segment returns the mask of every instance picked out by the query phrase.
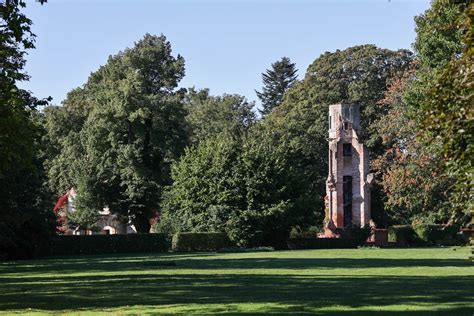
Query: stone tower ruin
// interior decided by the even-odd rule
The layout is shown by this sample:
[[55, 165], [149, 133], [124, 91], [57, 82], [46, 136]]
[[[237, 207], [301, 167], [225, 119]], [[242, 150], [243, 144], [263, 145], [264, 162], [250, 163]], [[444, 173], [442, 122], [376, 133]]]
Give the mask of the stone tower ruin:
[[343, 229], [354, 225], [363, 226], [369, 223], [371, 219], [370, 198], [370, 187], [373, 177], [369, 172], [369, 157], [367, 147], [359, 141], [360, 127], [360, 113], [359, 106], [355, 104], [334, 104], [329, 107], [329, 174], [326, 183], [326, 196], [325, 200], [326, 212], [326, 219], [325, 223], [326, 235], [333, 236]]

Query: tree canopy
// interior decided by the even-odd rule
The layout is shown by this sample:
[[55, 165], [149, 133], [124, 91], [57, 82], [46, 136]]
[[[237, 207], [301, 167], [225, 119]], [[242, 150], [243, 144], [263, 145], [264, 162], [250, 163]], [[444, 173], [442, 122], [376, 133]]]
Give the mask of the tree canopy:
[[[278, 246], [280, 241], [277, 236], [286, 239], [292, 227], [303, 229], [309, 226], [323, 226], [325, 183], [327, 176], [327, 106], [342, 99], [349, 102], [364, 102], [365, 114], [375, 117], [382, 115], [376, 103], [384, 94], [391, 76], [406, 69], [413, 56], [407, 51], [392, 52], [368, 45], [324, 54], [310, 66], [304, 80], [296, 83], [286, 92], [283, 102], [260, 121], [247, 129], [246, 133], [218, 133], [216, 129], [207, 129], [211, 136], [189, 149], [173, 167], [172, 182], [165, 195], [162, 221], [160, 229], [168, 231], [224, 231], [236, 242], [241, 245], [270, 244]], [[200, 104], [208, 97], [202, 93], [196, 96]], [[215, 112], [204, 116], [214, 117]], [[337, 96], [333, 94], [335, 90], [340, 92]]]
[[43, 132], [42, 127], [42, 116], [37, 110], [37, 106], [46, 104], [48, 99], [40, 100], [36, 98], [29, 92], [18, 87], [18, 82], [30, 80], [24, 69], [26, 51], [34, 48], [34, 42], [35, 36], [31, 30], [32, 21], [23, 14], [21, 9], [25, 7], [25, 2], [20, 0], [11, 0], [0, 4], [0, 183], [0, 257], [15, 258], [26, 258], [36, 253], [42, 244], [46, 243], [49, 237], [54, 231], [50, 216], [47, 211], [50, 196], [48, 190], [43, 185], [44, 174], [43, 163], [43, 153], [44, 147], [40, 140]]
[[255, 123], [256, 117], [253, 109], [255, 105], [254, 102], [248, 102], [245, 97], [238, 95], [232, 95], [226, 94], [222, 96], [211, 96], [208, 89], [197, 91], [191, 87], [188, 92], [185, 98], [185, 104], [187, 111], [186, 119], [190, 134], [190, 143], [194, 144], [217, 135], [225, 135], [239, 138], [251, 126]]
[[263, 116], [267, 115], [276, 107], [281, 104], [284, 94], [297, 80], [297, 72], [296, 65], [287, 57], [282, 57], [281, 60], [272, 63], [271, 68], [266, 70], [266, 72], [262, 74], [263, 87], [261, 92], [255, 91], [262, 104], [262, 108], [260, 112]]
[[267, 245], [281, 247], [288, 236], [291, 227], [298, 225], [305, 226], [316, 218], [313, 210], [314, 196], [308, 194], [306, 187], [308, 183], [307, 179], [302, 178], [284, 152], [286, 148], [283, 144], [275, 143], [265, 130], [255, 125], [243, 138], [236, 139], [224, 134], [205, 140], [197, 146], [189, 149], [174, 166], [172, 174], [173, 184], [165, 194], [163, 215], [160, 229], [173, 232], [180, 231], [207, 231], [226, 232], [233, 241], [242, 246]]
[[185, 73], [184, 57], [174, 55], [167, 37], [146, 34], [131, 47], [109, 57], [106, 63], [90, 75], [85, 84], [70, 91], [62, 106], [48, 106], [38, 112], [38, 106], [47, 105], [48, 99], [39, 100], [29, 92], [18, 88], [18, 82], [30, 79], [24, 70], [26, 50], [34, 48], [34, 35], [31, 31], [32, 22], [22, 13], [25, 1], [11, 0], [0, 5], [0, 152], [0, 250], [12, 257], [26, 256], [34, 252], [36, 244], [28, 245], [28, 240], [43, 241], [51, 231], [51, 194], [60, 196], [72, 187], [77, 188], [76, 212], [70, 215], [70, 223], [92, 229], [98, 219], [98, 211], [107, 206], [125, 222], [131, 220], [139, 232], [148, 232], [152, 215], [162, 213], [158, 229], [169, 232], [193, 231], [224, 232], [236, 243], [243, 246], [269, 245], [281, 247], [292, 228], [302, 229], [323, 224], [325, 187], [328, 170], [328, 106], [337, 103], [357, 103], [361, 109], [361, 129], [358, 137], [368, 145], [376, 180], [372, 193], [372, 217], [379, 226], [416, 223], [466, 223], [466, 210], [472, 209], [473, 166], [472, 25], [474, 5], [467, 1], [434, 1], [427, 11], [415, 18], [417, 36], [413, 45], [414, 53], [406, 49], [390, 50], [367, 44], [324, 53], [309, 66], [303, 79], [298, 82], [295, 64], [287, 57], [275, 62], [262, 74], [263, 88], [257, 95], [262, 102], [262, 119], [257, 119], [254, 102], [235, 94], [211, 95], [208, 89], [177, 88]]
[[[155, 36], [147, 34], [133, 46], [109, 58], [107, 64], [91, 75], [84, 88], [76, 90], [69, 94], [62, 108], [51, 109], [48, 123], [51, 139], [58, 139], [56, 153], [50, 160], [50, 182], [54, 188], [64, 190], [64, 183], [77, 186], [80, 179], [84, 178], [91, 192], [99, 202], [97, 206], [108, 206], [115, 212], [130, 217], [139, 231], [145, 232], [149, 230], [149, 217], [158, 207], [163, 186], [169, 184], [169, 170], [171, 162], [180, 155], [186, 144], [185, 113], [181, 100], [183, 96], [181, 92], [176, 90], [178, 83], [184, 75], [184, 59], [180, 56], [172, 57], [171, 46], [164, 36]], [[70, 127], [63, 137], [61, 129], [55, 126], [60, 118], [68, 116], [65, 122], [72, 121]]]
[[379, 132], [387, 151], [383, 153], [375, 160], [376, 168], [382, 177], [381, 184], [387, 194], [386, 208], [392, 221], [400, 223], [423, 222], [431, 223], [466, 222], [462, 210], [469, 209], [470, 192], [472, 188], [472, 164], [464, 158], [470, 154], [467, 139], [472, 136], [472, 128], [469, 124], [472, 118], [469, 84], [472, 80], [469, 76], [468, 65], [472, 65], [468, 50], [461, 49], [468, 46], [460, 40], [464, 30], [469, 30], [467, 3], [451, 1], [434, 1], [431, 8], [416, 18], [417, 37], [414, 46], [416, 50], [416, 61], [406, 73], [394, 79], [380, 104], [386, 114], [373, 125]]

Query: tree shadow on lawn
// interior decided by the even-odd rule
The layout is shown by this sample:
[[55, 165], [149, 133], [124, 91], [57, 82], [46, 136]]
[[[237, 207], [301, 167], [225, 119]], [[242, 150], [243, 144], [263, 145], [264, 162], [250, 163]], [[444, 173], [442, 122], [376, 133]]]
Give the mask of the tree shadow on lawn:
[[[215, 254], [150, 254], [68, 257], [43, 260], [0, 263], [0, 310], [9, 310], [30, 308], [49, 311], [72, 310], [87, 310], [99, 308], [117, 308], [133, 305], [154, 306], [165, 305], [214, 304], [208, 306], [211, 311], [218, 304], [270, 303], [264, 313], [314, 313], [315, 309], [339, 305], [350, 308], [361, 308], [363, 312], [347, 311], [351, 315], [366, 315], [374, 312], [363, 308], [367, 306], [404, 305], [408, 306], [445, 305], [448, 315], [472, 315], [474, 302], [474, 276], [402, 276], [389, 276], [359, 275], [349, 274], [352, 269], [421, 267], [428, 268], [473, 267], [468, 260], [452, 259], [314, 258], [205, 258]], [[348, 269], [346, 274], [318, 276], [318, 270], [340, 269]], [[284, 269], [295, 270], [289, 275], [274, 274], [271, 269]], [[421, 315], [423, 311], [403, 312], [413, 315]], [[313, 268], [315, 273], [306, 275], [302, 272]], [[189, 269], [202, 270], [195, 274], [189, 273]], [[256, 273], [250, 269], [262, 269], [262, 274]], [[222, 270], [220, 275], [211, 270]], [[72, 273], [84, 273], [84, 275], [69, 275]], [[176, 263], [170, 268], [169, 263]]]
[[342, 268], [353, 269], [378, 268], [392, 268], [415, 267], [469, 267], [474, 265], [467, 260], [451, 259], [387, 259], [365, 258], [356, 259], [348, 258], [240, 258], [238, 259], [214, 259], [210, 260], [202, 259], [180, 260], [175, 260], [177, 266], [185, 268], [212, 269], [281, 269], [338, 269]]
[[[222, 304], [270, 303], [289, 307], [275, 308], [270, 306], [264, 313], [305, 313], [309, 310], [334, 306], [363, 309], [368, 306], [400, 305], [409, 307], [426, 306], [428, 312], [430, 306], [446, 305], [446, 315], [472, 315], [474, 303], [474, 276], [453, 277], [439, 276], [363, 276], [345, 275], [323, 276], [296, 274], [290, 275], [260, 274], [178, 274], [164, 275], [158, 270], [150, 270], [150, 274], [95, 275], [71, 276], [58, 274], [48, 277], [0, 278], [0, 310], [9, 310], [30, 308], [48, 311], [73, 310], [85, 311], [98, 308], [117, 308], [136, 305], [150, 306], [159, 309], [159, 305]], [[419, 315], [424, 311], [406, 312], [406, 314]], [[244, 259], [254, 261], [254, 266], [258, 266], [260, 260]], [[364, 315], [372, 313], [368, 309]], [[339, 310], [335, 315], [344, 312]]]
[[162, 261], [171, 261], [192, 259], [197, 255], [200, 257], [211, 256], [215, 256], [215, 253], [128, 253], [121, 254], [84, 255], [74, 256], [49, 256], [42, 259], [12, 261], [0, 262], [0, 275], [7, 273], [55, 273], [61, 271], [61, 273], [73, 273], [83, 271], [95, 271], [128, 270], [142, 270], [144, 265], [147, 265], [147, 262]]
[[35, 261], [27, 261], [8, 264], [0, 264], [0, 274], [15, 272], [16, 274], [45, 273], [59, 273], [64, 274], [85, 271], [89, 272], [138, 271], [146, 269], [161, 268], [172, 265], [173, 269], [233, 270], [238, 269], [287, 269], [291, 270], [312, 269], [320, 269], [325, 270], [346, 268], [351, 269], [378, 268], [428, 267], [470, 267], [474, 265], [469, 261], [458, 259], [388, 259], [366, 258], [355, 259], [349, 258], [275, 258], [268, 257], [262, 258], [247, 258], [227, 259], [223, 258], [201, 259], [205, 255], [209, 256], [213, 254], [198, 254], [198, 258], [188, 255], [183, 255], [135, 257], [90, 257], [72, 259], [68, 258], [63, 258]]

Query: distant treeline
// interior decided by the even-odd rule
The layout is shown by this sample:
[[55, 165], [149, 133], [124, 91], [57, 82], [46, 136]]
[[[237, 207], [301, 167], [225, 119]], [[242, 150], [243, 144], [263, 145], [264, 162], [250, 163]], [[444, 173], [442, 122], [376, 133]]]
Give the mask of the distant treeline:
[[35, 99], [30, 93], [17, 87], [17, 82], [28, 79], [23, 70], [25, 50], [33, 48], [34, 37], [29, 28], [31, 22], [20, 12], [23, 1], [17, 0], [0, 7], [6, 25], [2, 26], [0, 96], [0, 250], [9, 257], [30, 256], [38, 244], [54, 233], [55, 220], [51, 211], [54, 200], [72, 187], [77, 189], [76, 211], [69, 220], [70, 224], [92, 229], [97, 219], [97, 211], [106, 205], [125, 220], [130, 219], [139, 232], [149, 232], [149, 219], [158, 211], [161, 220], [154, 229], [160, 232], [225, 232], [232, 242], [240, 246], [260, 246], [278, 238], [286, 238], [291, 230], [303, 231], [312, 226], [323, 226], [328, 151], [327, 138], [328, 124], [327, 113], [328, 105], [341, 102], [356, 103], [361, 106], [362, 131], [360, 137], [368, 146], [376, 179], [372, 194], [372, 217], [379, 228], [397, 224], [466, 224], [469, 218], [466, 212], [472, 208], [473, 109], [472, 104], [472, 4], [456, 1], [434, 1], [430, 9], [415, 18], [417, 35], [412, 52], [405, 49], [395, 51], [370, 45], [361, 45], [322, 54], [309, 66], [303, 79], [297, 80], [295, 65], [286, 57], [276, 62], [262, 74], [263, 88], [257, 94], [263, 105], [258, 116], [254, 103], [239, 95], [212, 96], [207, 89], [178, 89], [178, 84], [185, 74], [185, 61], [182, 56], [174, 54], [166, 37], [147, 34], [132, 47], [110, 56], [106, 64], [91, 74], [86, 83], [70, 92], [62, 104], [39, 107], [49, 101]]

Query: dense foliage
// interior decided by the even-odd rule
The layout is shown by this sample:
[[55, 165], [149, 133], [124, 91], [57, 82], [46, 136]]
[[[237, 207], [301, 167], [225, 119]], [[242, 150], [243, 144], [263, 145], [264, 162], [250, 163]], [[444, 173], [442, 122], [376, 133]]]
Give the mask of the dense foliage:
[[[408, 68], [413, 56], [408, 50], [393, 51], [376, 47], [372, 45], [364, 45], [336, 51], [332, 53], [326, 52], [318, 58], [309, 66], [304, 80], [295, 84], [285, 95], [283, 103], [268, 116], [263, 123], [270, 132], [274, 141], [283, 144], [288, 148], [289, 160], [298, 168], [305, 179], [311, 179], [310, 185], [306, 187], [308, 194], [315, 196], [316, 204], [312, 207], [320, 215], [318, 221], [312, 224], [322, 225], [323, 203], [325, 192], [325, 183], [327, 176], [327, 159], [328, 155], [327, 136], [328, 125], [327, 110], [329, 105], [340, 102], [358, 103], [361, 107], [361, 115], [362, 129], [360, 137], [368, 142], [370, 154], [375, 157], [378, 152], [383, 151], [380, 143], [378, 131], [369, 123], [384, 115], [377, 103], [383, 96], [389, 85], [390, 78]], [[373, 190], [372, 208], [375, 218], [381, 218], [384, 212], [379, 190]], [[384, 226], [383, 217], [378, 224]]]
[[[472, 4], [469, 10], [464, 2], [434, 1], [431, 8], [415, 19], [417, 26], [417, 36], [414, 46], [417, 53], [417, 60], [407, 72], [393, 79], [383, 99], [378, 103], [386, 114], [373, 125], [379, 132], [387, 151], [379, 156], [375, 161], [375, 166], [382, 178], [381, 184], [387, 195], [386, 208], [391, 223], [449, 223], [458, 222], [464, 225], [468, 219], [467, 210], [472, 209], [472, 149], [471, 142], [473, 133], [472, 120], [472, 54], [468, 48], [472, 23], [468, 18], [469, 11], [472, 16]], [[465, 31], [464, 44], [460, 39]]]
[[452, 195], [449, 199], [455, 212], [463, 214], [464, 222], [470, 216], [469, 212], [474, 208], [474, 168], [473, 164], [474, 150], [474, 102], [473, 85], [474, 81], [473, 62], [474, 58], [473, 45], [474, 31], [473, 27], [474, 15], [474, 4], [470, 3], [469, 8], [462, 4], [451, 5], [457, 10], [457, 14], [462, 9], [462, 13], [457, 18], [461, 20], [457, 23], [457, 34], [464, 30], [462, 41], [455, 40], [456, 45], [462, 44], [463, 49], [461, 54], [456, 52], [447, 65], [443, 68], [434, 82], [422, 104], [423, 108], [428, 114], [424, 119], [423, 123], [424, 131], [429, 134], [428, 141], [438, 141], [441, 145], [440, 152], [443, 157], [443, 170], [449, 177], [453, 178], [453, 184]]
[[197, 91], [191, 87], [186, 95], [184, 102], [187, 112], [186, 119], [188, 126], [191, 145], [198, 144], [200, 141], [220, 135], [229, 136], [238, 138], [245, 133], [247, 129], [255, 123], [256, 117], [253, 108], [255, 104], [246, 100], [245, 97], [238, 95], [232, 95], [214, 96], [210, 95], [208, 89]]
[[109, 57], [107, 63], [92, 74], [84, 85], [70, 91], [62, 106], [48, 106], [40, 113], [37, 107], [48, 103], [17, 87], [17, 83], [29, 79], [24, 70], [26, 50], [34, 48], [34, 36], [30, 29], [32, 23], [21, 11], [25, 1], [11, 0], [0, 5], [0, 182], [0, 257], [27, 257], [44, 244], [51, 230], [51, 192], [59, 197], [72, 187], [77, 188], [76, 211], [69, 215], [69, 224], [94, 230], [100, 208], [107, 206], [125, 222], [131, 220], [140, 233], [150, 231], [150, 217], [159, 212], [162, 218], [156, 229], [170, 233], [214, 233], [226, 235], [236, 245], [285, 247], [290, 231], [300, 232], [311, 226], [322, 227], [328, 151], [327, 138], [329, 105], [342, 102], [360, 104], [362, 125], [358, 137], [368, 145], [376, 180], [372, 193], [372, 217], [378, 226], [405, 224], [391, 229], [392, 238], [417, 239], [413, 227], [427, 240], [437, 224], [465, 224], [473, 207], [473, 158], [472, 25], [474, 6], [467, 1], [434, 1], [427, 11], [415, 18], [417, 37], [413, 45], [415, 53], [402, 49], [395, 51], [370, 45], [360, 45], [322, 54], [308, 67], [304, 79], [297, 81], [295, 64], [285, 57], [271, 65], [262, 76], [264, 87], [257, 95], [262, 101], [262, 120], [257, 120], [254, 103], [238, 95], [212, 96], [207, 89], [177, 89], [185, 73], [184, 58], [173, 55], [167, 37], [147, 34], [132, 47]]
[[75, 255], [92, 254], [115, 253], [155, 252], [167, 252], [170, 248], [170, 243], [167, 235], [163, 234], [125, 234], [123, 235], [94, 235], [72, 236], [58, 236], [52, 239], [51, 248], [44, 252], [50, 255]]
[[42, 117], [37, 110], [37, 106], [46, 104], [47, 100], [38, 100], [27, 91], [18, 88], [17, 83], [30, 79], [24, 71], [26, 50], [34, 48], [34, 36], [30, 28], [32, 22], [21, 12], [21, 8], [25, 7], [25, 2], [20, 0], [14, 0], [0, 3], [0, 258], [22, 258], [31, 256], [46, 243], [50, 234], [54, 231], [50, 217], [47, 212], [50, 204], [50, 198], [48, 190], [43, 185], [44, 173], [43, 162], [44, 147], [40, 140], [42, 133]]
[[447, 227], [443, 227], [443, 225], [427, 224], [420, 224], [413, 226], [413, 228], [417, 235], [424, 244], [429, 245], [463, 245], [467, 244], [467, 239], [462, 236], [458, 234], [459, 230], [459, 226], [455, 225]]
[[419, 238], [411, 225], [395, 225], [388, 228], [388, 236], [389, 242], [394, 242], [401, 246], [414, 245], [420, 244]]
[[94, 231], [97, 230], [97, 223], [100, 219], [100, 215], [98, 211], [104, 206], [98, 204], [99, 199], [94, 195], [91, 189], [95, 185], [91, 181], [87, 181], [87, 178], [80, 177], [77, 186], [77, 194], [74, 200], [74, 205], [75, 211], [67, 214], [67, 225], [71, 228], [77, 228], [90, 230]]
[[451, 178], [441, 172], [441, 156], [432, 154], [438, 152], [441, 144], [436, 139], [427, 146], [421, 128], [423, 113], [420, 108], [417, 99], [424, 87], [418, 83], [413, 83], [418, 66], [414, 63], [410, 70], [399, 77], [394, 77], [384, 98], [379, 103], [381, 110], [387, 113], [374, 123], [374, 128], [378, 130], [383, 144], [386, 150], [373, 160], [372, 164], [382, 187], [386, 194], [385, 207], [387, 223], [408, 224], [414, 222], [433, 222], [437, 221], [446, 222], [449, 216], [450, 202], [449, 204], [446, 193], [452, 182]]
[[173, 169], [172, 174], [173, 184], [165, 195], [162, 220], [160, 229], [173, 232], [191, 231], [196, 232], [226, 232], [234, 243], [245, 246], [264, 245], [279, 246], [275, 243], [283, 242], [288, 235], [291, 227], [295, 225], [304, 225], [314, 219], [314, 197], [308, 194], [306, 188], [309, 181], [301, 177], [284, 153], [285, 145], [275, 143], [257, 126], [244, 137], [240, 139], [221, 136], [204, 141], [199, 146], [188, 149]]
[[214, 251], [222, 249], [228, 247], [233, 246], [226, 233], [222, 233], [212, 232], [202, 233], [204, 232], [192, 233], [189, 232], [185, 233], [177, 233], [173, 236], [172, 241], [171, 247], [173, 251], [184, 252], [209, 251]]
[[[113, 211], [131, 219], [137, 229], [141, 232], [148, 232], [150, 228], [149, 219], [158, 207], [164, 185], [170, 184], [169, 171], [171, 161], [179, 156], [187, 142], [184, 111], [181, 91], [176, 91], [177, 84], [184, 75], [184, 61], [181, 56], [173, 57], [171, 53], [171, 46], [164, 36], [154, 36], [147, 34], [131, 48], [110, 57], [107, 64], [91, 75], [84, 88], [73, 90], [61, 108], [48, 109], [46, 113], [50, 113], [47, 124], [51, 141], [55, 147], [48, 162], [50, 183], [55, 191], [59, 194], [71, 186], [79, 186], [81, 182], [88, 183], [83, 187], [87, 192], [79, 192], [84, 210], [97, 210], [104, 206], [109, 206]], [[71, 122], [71, 128], [57, 126], [59, 120], [66, 124]]]
[[292, 63], [288, 57], [282, 57], [282, 59], [271, 64], [271, 69], [267, 69], [265, 73], [262, 74], [263, 87], [261, 92], [255, 91], [262, 104], [262, 108], [260, 112], [263, 117], [270, 113], [273, 109], [281, 104], [284, 94], [297, 80], [297, 71], [295, 63]]

